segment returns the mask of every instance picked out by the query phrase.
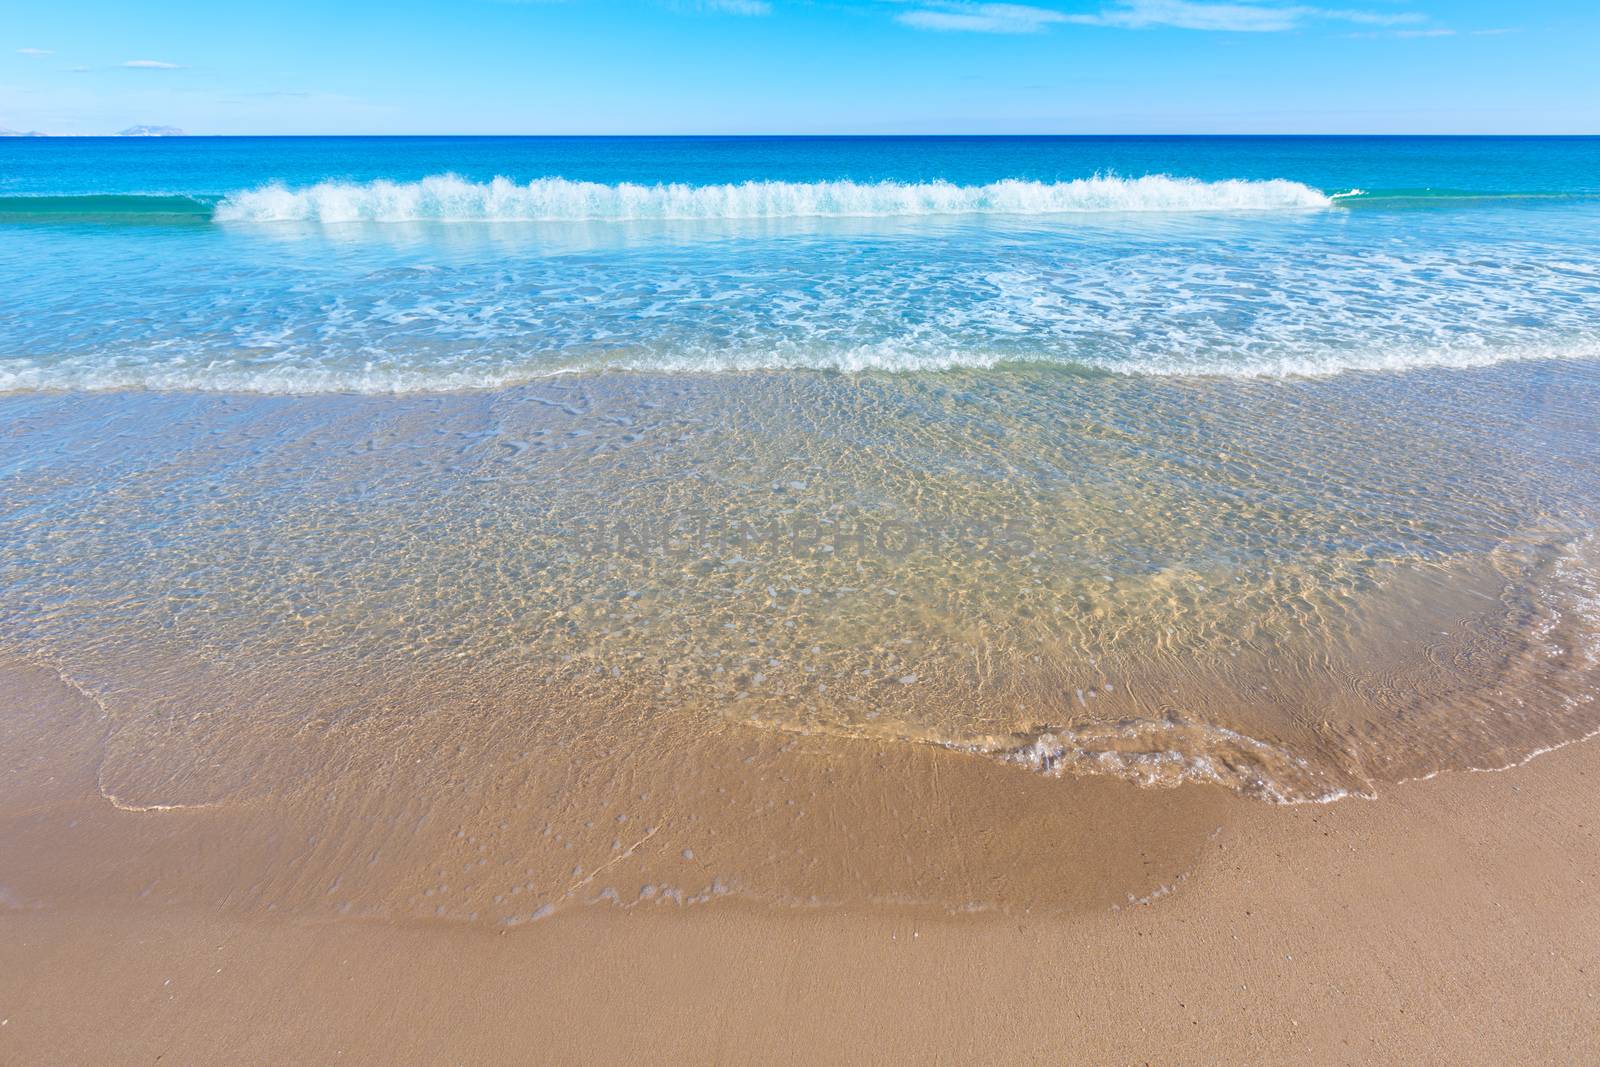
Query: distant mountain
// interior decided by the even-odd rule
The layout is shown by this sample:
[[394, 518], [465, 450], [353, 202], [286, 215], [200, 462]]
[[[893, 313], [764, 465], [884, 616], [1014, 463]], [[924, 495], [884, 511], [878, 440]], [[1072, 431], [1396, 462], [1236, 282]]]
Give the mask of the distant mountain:
[[151, 125], [135, 125], [121, 131], [116, 135], [126, 137], [148, 137], [181, 136], [185, 135], [183, 130], [173, 126]]
[[47, 135], [39, 131], [19, 131], [6, 128], [0, 128], [0, 137], [42, 137]]

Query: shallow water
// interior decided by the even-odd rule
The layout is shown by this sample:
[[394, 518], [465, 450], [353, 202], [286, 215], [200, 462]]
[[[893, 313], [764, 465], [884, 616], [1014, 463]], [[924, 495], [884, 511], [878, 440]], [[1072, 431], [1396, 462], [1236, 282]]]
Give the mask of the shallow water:
[[[254, 731], [267, 743], [334, 699], [345, 716], [370, 716], [387, 698], [444, 705], [465, 677], [481, 692], [542, 686], [634, 712], [616, 742], [653, 717], [695, 715], [792, 731], [939, 743], [1038, 765], [1154, 781], [1212, 780], [1267, 799], [1319, 799], [1374, 789], [1374, 779], [1505, 763], [1592, 729], [1587, 693], [1595, 649], [1592, 560], [1596, 377], [1589, 363], [1531, 363], [1318, 381], [1220, 382], [1027, 371], [857, 377], [794, 372], [743, 376], [574, 376], [527, 388], [432, 397], [48, 396], [6, 399], [7, 558], [0, 568], [3, 649], [50, 662], [102, 697], [132, 755], [118, 792], [160, 805], [249, 788]], [[148, 758], [146, 729], [176, 746], [171, 763]], [[207, 724], [188, 739], [188, 713]]]
[[[857, 811], [873, 774], [933, 775], [941, 751], [1008, 775], [1105, 776], [1156, 787], [1198, 782], [1269, 802], [1330, 801], [1443, 770], [1503, 768], [1599, 729], [1599, 247], [1591, 141], [1152, 141], [724, 145], [332, 144], [11, 148], [0, 189], [0, 282], [16, 313], [0, 320], [0, 661], [45, 667], [95, 707], [94, 793], [124, 813], [252, 813], [280, 806], [257, 880], [226, 893], [391, 913], [518, 920], [607, 889], [594, 872], [661, 848], [630, 894], [670, 882], [680, 902], [743, 889], [801, 903], [866, 881], [836, 838], [873, 823], [878, 896], [979, 907], [1038, 903], [1059, 876], [1042, 858], [1009, 890], [967, 884], [967, 852], [918, 811]], [[752, 827], [711, 868], [701, 818]], [[443, 905], [438, 853], [477, 873]], [[942, 881], [905, 858], [937, 855], [961, 876]], [[937, 802], [933, 781], [895, 794], [912, 809]], [[1195, 800], [1182, 832], [1203, 835], [1210, 807]], [[424, 182], [450, 150], [462, 177]], [[1027, 865], [1008, 851], [990, 877]], [[1145, 893], [1147, 871], [1113, 879]]]

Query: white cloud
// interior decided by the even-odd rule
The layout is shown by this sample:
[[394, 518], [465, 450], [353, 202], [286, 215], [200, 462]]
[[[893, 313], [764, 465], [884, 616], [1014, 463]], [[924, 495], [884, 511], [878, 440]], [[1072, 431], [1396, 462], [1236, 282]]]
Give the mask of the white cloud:
[[691, 6], [697, 12], [751, 16], [762, 16], [771, 14], [773, 5], [767, 0], [699, 0]]
[[1215, 3], [1198, 0], [1120, 0], [1097, 13], [1071, 17], [1073, 21], [1089, 24], [1133, 28], [1167, 27], [1196, 30], [1231, 32], [1280, 32], [1294, 29], [1306, 22], [1322, 20], [1344, 21], [1368, 25], [1399, 25], [1422, 21], [1422, 16], [1411, 13], [1380, 13], [1356, 10], [1328, 9], [1302, 5], [1280, 6], [1244, 3]]
[[1194, 2], [1190, 0], [1126, 0], [1106, 7], [1097, 13], [1078, 16], [1073, 20], [1089, 24], [1128, 28], [1171, 27], [1185, 29], [1236, 32], [1277, 32], [1294, 28], [1308, 9], [1301, 7], [1277, 7], [1248, 4]]
[[163, 61], [144, 59], [135, 59], [123, 62], [121, 66], [125, 68], [157, 70], [173, 70], [184, 69], [181, 65]]
[[1414, 24], [1426, 21], [1426, 16], [1413, 12], [1390, 13], [1350, 10], [1308, 8], [1309, 17], [1347, 21], [1361, 24], [1387, 26]]
[[1415, 13], [1391, 13], [1258, 3], [1210, 2], [1206, 0], [1114, 0], [1096, 12], [1067, 13], [1058, 9], [1016, 4], [963, 2], [959, 0], [925, 0], [912, 9], [895, 16], [902, 24], [928, 30], [997, 33], [1034, 33], [1062, 23], [1136, 29], [1163, 27], [1207, 31], [1238, 32], [1283, 32], [1313, 21], [1342, 21], [1366, 25], [1392, 26], [1419, 23], [1425, 18]]
[[905, 25], [921, 29], [950, 32], [972, 32], [1006, 34], [1036, 33], [1051, 24], [1069, 21], [1069, 17], [1060, 11], [1026, 5], [1002, 3], [940, 3], [936, 6], [922, 7], [899, 14], [896, 20]]
[[16, 49], [17, 53], [25, 56], [40, 57], [48, 56], [54, 54], [53, 50], [25, 47]]

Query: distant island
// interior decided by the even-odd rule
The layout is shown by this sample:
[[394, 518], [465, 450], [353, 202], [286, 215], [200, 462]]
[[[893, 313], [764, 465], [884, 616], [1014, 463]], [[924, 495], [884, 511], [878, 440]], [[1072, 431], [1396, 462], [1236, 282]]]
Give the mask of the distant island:
[[[158, 125], [136, 125], [123, 129], [114, 135], [121, 137], [165, 137], [186, 136], [185, 130], [174, 126]], [[0, 127], [0, 137], [51, 137], [51, 134], [37, 130], [23, 131]]]

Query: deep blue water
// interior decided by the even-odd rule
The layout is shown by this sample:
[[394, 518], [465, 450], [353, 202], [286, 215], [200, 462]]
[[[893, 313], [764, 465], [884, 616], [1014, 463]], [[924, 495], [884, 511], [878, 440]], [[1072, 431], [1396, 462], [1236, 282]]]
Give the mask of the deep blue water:
[[447, 172], [480, 182], [501, 176], [521, 181], [554, 176], [593, 182], [679, 182], [706, 184], [760, 179], [802, 182], [838, 180], [979, 184], [1007, 178], [1060, 181], [1109, 172], [1129, 177], [1160, 172], [1209, 180], [1286, 178], [1326, 190], [1449, 190], [1482, 193], [1600, 193], [1600, 138], [1442, 137], [1135, 137], [684, 138], [384, 137], [49, 138], [0, 140], [0, 194], [177, 192], [214, 195], [272, 181], [303, 185], [331, 179], [412, 181]]

